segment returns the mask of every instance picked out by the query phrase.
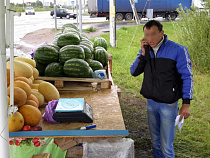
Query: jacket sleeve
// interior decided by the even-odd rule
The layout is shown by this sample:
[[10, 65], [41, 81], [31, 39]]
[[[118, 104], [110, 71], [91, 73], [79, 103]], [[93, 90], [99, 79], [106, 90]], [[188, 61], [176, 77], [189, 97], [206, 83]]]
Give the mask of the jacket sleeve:
[[182, 47], [182, 48], [178, 50], [177, 62], [176, 64], [178, 71], [181, 75], [181, 77], [183, 81], [183, 88], [182, 86], [183, 97], [182, 95], [183, 104], [190, 104], [190, 100], [192, 100], [193, 96], [193, 74], [191, 66], [191, 62], [188, 50], [184, 47]]
[[144, 68], [146, 63], [145, 57], [142, 55], [142, 51], [140, 48], [139, 53], [137, 56], [137, 57], [130, 67], [130, 72], [133, 76], [137, 76], [144, 72]]

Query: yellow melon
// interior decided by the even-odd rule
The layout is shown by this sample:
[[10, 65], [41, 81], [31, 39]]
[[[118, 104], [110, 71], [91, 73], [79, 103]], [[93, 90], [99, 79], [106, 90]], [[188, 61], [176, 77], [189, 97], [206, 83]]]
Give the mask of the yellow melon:
[[30, 78], [32, 81], [32, 85], [34, 81], [34, 79], [33, 74]]
[[34, 80], [38, 78], [39, 76], [39, 71], [35, 68], [33, 68], [33, 74]]
[[13, 80], [16, 81], [23, 81], [29, 85], [30, 87], [30, 82], [28, 78], [24, 77], [17, 77]]
[[44, 97], [47, 102], [54, 100], [58, 100], [60, 97], [60, 95], [56, 87], [50, 83], [48, 82], [44, 82], [40, 83], [40, 84], [38, 88], [38, 91], [43, 94]]
[[27, 99], [28, 100], [32, 100], [36, 102], [37, 104], [38, 105], [39, 105], [39, 101], [35, 95], [31, 94]]
[[33, 67], [35, 68], [36, 66], [36, 62], [33, 60], [29, 58], [23, 57], [15, 57], [14, 60], [16, 61], [20, 61], [25, 62], [29, 64]]
[[20, 107], [19, 110], [19, 111], [22, 115], [24, 119], [25, 125], [36, 126], [40, 121], [42, 117], [41, 113], [39, 109], [31, 105], [24, 105]]
[[45, 98], [44, 97], [38, 90], [32, 89], [31, 92], [34, 96], [36, 96], [39, 102], [39, 106], [43, 105], [44, 103]]
[[10, 69], [7, 68], [7, 86], [11, 85], [10, 84]]
[[[14, 105], [17, 105], [19, 107], [25, 104], [27, 99], [27, 95], [25, 91], [22, 89], [18, 87], [14, 87]], [[7, 90], [8, 94], [7, 94], [10, 98], [10, 87], [8, 87]]]
[[31, 105], [37, 108], [40, 106], [33, 100], [27, 100], [25, 104], [26, 105]]
[[39, 84], [32, 84], [31, 87], [31, 89], [37, 89], [38, 91], [38, 88]]
[[35, 84], [39, 84], [45, 81], [41, 80], [34, 80], [33, 84], [34, 83]]
[[22, 81], [14, 81], [14, 87], [17, 87], [22, 88], [26, 93], [28, 98], [31, 94], [31, 88], [26, 82]]
[[[20, 77], [26, 77], [28, 78], [32, 76], [33, 74], [33, 69], [25, 63], [20, 61], [14, 61], [14, 70], [15, 76]], [[10, 68], [10, 61], [8, 61], [7, 64], [7, 68], [11, 69]]]
[[7, 96], [8, 107], [10, 104], [10, 98], [11, 97]]
[[24, 125], [24, 119], [21, 113], [17, 112], [15, 112], [15, 113], [9, 116], [8, 118], [9, 132], [11, 132], [20, 131]]

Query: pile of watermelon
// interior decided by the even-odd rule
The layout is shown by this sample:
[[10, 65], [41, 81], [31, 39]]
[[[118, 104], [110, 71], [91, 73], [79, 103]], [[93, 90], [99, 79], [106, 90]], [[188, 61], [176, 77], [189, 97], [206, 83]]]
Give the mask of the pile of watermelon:
[[51, 44], [43, 44], [37, 48], [34, 54], [34, 59], [37, 64], [36, 68], [38, 69], [40, 76], [55, 77], [66, 77], [87, 78], [91, 78], [94, 71], [103, 69], [107, 65], [108, 61], [107, 42], [104, 38], [100, 37], [96, 37], [93, 44], [85, 34], [80, 33], [77, 27], [73, 24], [66, 24], [62, 26], [62, 31], [56, 34]]

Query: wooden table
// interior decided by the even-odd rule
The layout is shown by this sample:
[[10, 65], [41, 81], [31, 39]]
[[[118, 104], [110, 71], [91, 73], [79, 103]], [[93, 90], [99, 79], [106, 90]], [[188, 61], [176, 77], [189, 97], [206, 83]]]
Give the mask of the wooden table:
[[[91, 137], [124, 137], [129, 134], [125, 127], [124, 121], [123, 119], [117, 92], [117, 86], [113, 85], [110, 89], [102, 89], [99, 91], [84, 91], [72, 92], [62, 91], [60, 92], [61, 98], [85, 98], [85, 100], [93, 109], [93, 115], [94, 119], [93, 123], [68, 123], [52, 124], [45, 121], [41, 119], [40, 124], [43, 130], [44, 131], [28, 131], [10, 132], [8, 137], [28, 137], [26, 138], [35, 137]], [[96, 128], [89, 130], [73, 130], [79, 127], [85, 126], [95, 124], [98, 126]], [[43, 114], [45, 110], [45, 106], [39, 108]]]

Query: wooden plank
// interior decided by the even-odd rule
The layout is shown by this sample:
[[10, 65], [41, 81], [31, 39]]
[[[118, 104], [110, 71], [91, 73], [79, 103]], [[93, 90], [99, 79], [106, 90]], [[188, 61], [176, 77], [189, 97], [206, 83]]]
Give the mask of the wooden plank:
[[59, 80], [55, 80], [54, 83], [55, 87], [58, 87], [56, 88], [60, 87], [62, 87], [60, 88], [64, 87], [64, 81]]
[[44, 77], [38, 77], [38, 80], [42, 80], [53, 81], [72, 81], [87, 82], [102, 82], [100, 83], [104, 82], [108, 82], [109, 80], [110, 79], [105, 79], [101, 80], [96, 78], [77, 78], [63, 77], [46, 77], [42, 76]]
[[[66, 137], [70, 137], [74, 138], [79, 137], [124, 137], [129, 135], [127, 134], [129, 134], [127, 130], [61, 130], [53, 129], [55, 130], [47, 131], [27, 131], [9, 132], [9, 137], [12, 138], [19, 137], [33, 138], [35, 137], [40, 138], [44, 138], [51, 137], [49, 138]], [[54, 127], [55, 129], [58, 124], [57, 124]]]
[[73, 147], [67, 150], [66, 157], [67, 158], [82, 158], [83, 156], [83, 147], [79, 146], [74, 146], [76, 147]]
[[[68, 123], [52, 124], [47, 122], [43, 120], [40, 121], [39, 125], [42, 127], [43, 131], [34, 131], [26, 132], [28, 131], [20, 132], [10, 132], [10, 137], [60, 137], [58, 136], [65, 137], [88, 137], [86, 136], [95, 137], [119, 137], [128, 135], [128, 131], [126, 131], [124, 121], [123, 119], [116, 86], [112, 86], [111, 89], [101, 89], [101, 91], [88, 91], [72, 92], [60, 91], [61, 98], [84, 98], [87, 103], [93, 108], [93, 115], [94, 119], [93, 123], [82, 123], [76, 122]], [[95, 124], [98, 126], [92, 130], [83, 131], [79, 130], [75, 131], [76, 128], [90, 125]], [[41, 106], [40, 108], [42, 115], [45, 110], [45, 106]]]
[[32, 155], [31, 158], [52, 158], [51, 154], [49, 153], [40, 153], [42, 154]]

